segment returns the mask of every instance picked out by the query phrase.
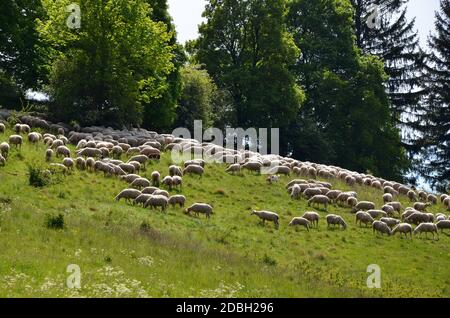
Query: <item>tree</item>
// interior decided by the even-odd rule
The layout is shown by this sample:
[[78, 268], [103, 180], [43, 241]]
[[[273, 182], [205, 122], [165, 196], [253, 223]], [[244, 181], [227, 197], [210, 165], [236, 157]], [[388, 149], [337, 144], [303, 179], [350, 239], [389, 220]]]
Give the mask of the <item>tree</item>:
[[43, 9], [39, 0], [1, 0], [0, 6], [0, 102], [8, 106], [14, 106], [27, 88], [35, 88], [40, 86], [45, 78], [45, 74], [41, 68], [45, 57], [36, 27], [35, 19], [44, 15]]
[[417, 121], [417, 114], [422, 110], [420, 101], [425, 92], [422, 87], [421, 72], [424, 66], [423, 61], [424, 55], [419, 45], [418, 35], [415, 29], [415, 20], [407, 21], [407, 0], [351, 0], [355, 10], [354, 18], [355, 22], [357, 44], [364, 54], [370, 54], [380, 57], [384, 62], [384, 68], [389, 77], [385, 84], [393, 113], [397, 123], [404, 133], [404, 146], [412, 153], [416, 153], [419, 149], [415, 144], [415, 136], [420, 127]]
[[52, 45], [50, 62], [48, 66], [50, 70], [50, 83], [48, 90], [53, 101], [49, 108], [56, 119], [66, 121], [75, 120], [84, 125], [93, 124], [111, 125], [117, 127], [140, 124], [142, 119], [142, 104], [146, 104], [161, 97], [167, 85], [166, 79], [172, 70], [173, 48], [169, 43], [171, 37], [165, 24], [152, 21], [148, 14], [150, 7], [142, 0], [131, 0], [126, 2], [118, 0], [80, 0], [81, 28], [69, 28], [66, 23], [69, 14], [65, 11], [71, 0], [42, 0], [49, 18], [39, 21], [39, 31], [43, 39]]
[[176, 31], [169, 13], [168, 8], [167, 0], [147, 0], [151, 8], [150, 17], [155, 21], [164, 23], [167, 27], [168, 32], [171, 34], [169, 45], [173, 46], [173, 54], [172, 63], [174, 66], [172, 70], [168, 75], [166, 80], [167, 84], [164, 88], [159, 97], [144, 105], [143, 124], [144, 127], [151, 128], [160, 131], [167, 129], [172, 125], [176, 117], [177, 110], [176, 109], [182, 93], [182, 80], [180, 70], [183, 65], [186, 61], [186, 58], [183, 46], [177, 43]]
[[[303, 92], [300, 87], [296, 85], [289, 68], [300, 53], [286, 29], [285, 21], [286, 7], [286, 1], [274, 0], [210, 0], [203, 14], [207, 21], [199, 27], [200, 38], [196, 41], [194, 53], [196, 61], [205, 67], [220, 89], [229, 92], [232, 98], [236, 116], [236, 124], [241, 128], [258, 127], [272, 127], [285, 128], [295, 118], [303, 99]], [[285, 144], [287, 140], [280, 140], [281, 144]]]
[[435, 26], [436, 30], [435, 34], [430, 36], [428, 43], [432, 51], [427, 57], [427, 65], [425, 73], [426, 88], [427, 94], [424, 103], [426, 107], [426, 112], [421, 116], [424, 132], [418, 144], [423, 146], [421, 171], [427, 180], [431, 182], [432, 186], [443, 192], [448, 191], [450, 186], [450, 167], [449, 163], [450, 159], [450, 0], [441, 0], [440, 11], [436, 13], [436, 17]]
[[382, 61], [375, 57], [361, 54], [355, 43], [353, 17], [353, 9], [349, 0], [295, 0], [290, 3], [288, 19], [288, 28], [294, 36], [295, 44], [302, 49], [302, 54], [292, 70], [300, 84], [304, 87], [306, 94], [306, 101], [300, 112], [297, 122], [289, 129], [291, 142], [290, 149], [294, 157], [321, 163], [338, 165], [348, 169], [359, 171], [369, 171], [387, 178], [401, 180], [403, 171], [407, 166], [404, 150], [401, 146], [399, 132], [395, 127], [394, 117], [390, 113], [388, 98], [383, 85], [386, 78]]

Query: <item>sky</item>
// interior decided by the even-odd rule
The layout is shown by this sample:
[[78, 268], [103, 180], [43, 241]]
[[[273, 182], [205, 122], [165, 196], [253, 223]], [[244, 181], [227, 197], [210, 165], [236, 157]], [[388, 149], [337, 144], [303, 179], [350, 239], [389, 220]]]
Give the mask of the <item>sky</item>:
[[[179, 42], [184, 43], [188, 40], [195, 39], [198, 35], [198, 25], [204, 20], [201, 16], [207, 0], [168, 0], [169, 4], [169, 10], [174, 20], [177, 29]], [[410, 18], [416, 18], [416, 29], [418, 29], [420, 36], [421, 44], [425, 47], [427, 37], [434, 28], [434, 12], [439, 9], [439, 0], [410, 0], [408, 6], [408, 14]]]

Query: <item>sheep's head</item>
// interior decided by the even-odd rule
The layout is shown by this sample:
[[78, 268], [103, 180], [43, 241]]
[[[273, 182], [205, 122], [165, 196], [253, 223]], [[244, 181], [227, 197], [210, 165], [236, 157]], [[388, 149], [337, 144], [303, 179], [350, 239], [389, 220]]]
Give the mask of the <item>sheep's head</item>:
[[256, 215], [256, 210], [254, 210], [250, 213], [251, 217], [252, 215]]

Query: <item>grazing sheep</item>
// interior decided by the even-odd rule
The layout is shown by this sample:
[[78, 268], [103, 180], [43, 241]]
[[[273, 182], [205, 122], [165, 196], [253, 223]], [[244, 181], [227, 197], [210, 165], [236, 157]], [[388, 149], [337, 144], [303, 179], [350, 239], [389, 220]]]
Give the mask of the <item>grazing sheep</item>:
[[50, 146], [51, 149], [55, 149], [59, 147], [60, 146], [64, 146], [64, 142], [62, 140], [58, 139], [54, 140], [53, 140]]
[[322, 191], [320, 189], [316, 188], [308, 188], [304, 190], [303, 193], [304, 196], [309, 199], [315, 196], [316, 195], [322, 195]]
[[270, 175], [272, 176], [268, 176], [266, 179], [267, 183], [270, 184], [278, 183], [280, 179], [281, 178], [277, 175]]
[[256, 172], [259, 173], [261, 172], [262, 164], [258, 162], [254, 162], [250, 161], [242, 165], [241, 168], [244, 169], [248, 170], [252, 172]]
[[86, 168], [91, 171], [95, 170], [94, 169], [95, 163], [95, 159], [91, 157], [88, 157], [86, 160]]
[[69, 149], [65, 146], [58, 146], [56, 150], [56, 157], [58, 157], [62, 155], [62, 156], [66, 157], [70, 157], [71, 153]]
[[23, 138], [19, 135], [11, 135], [9, 138], [9, 143], [10, 145], [14, 145], [17, 148], [21, 148], [21, 147], [23, 143]]
[[391, 193], [385, 193], [383, 196], [383, 202], [386, 203], [391, 202], [393, 201], [393, 197]]
[[241, 169], [241, 165], [237, 163], [238, 164], [233, 164], [228, 167], [225, 171], [225, 172], [233, 174], [238, 173], [240, 173]]
[[417, 195], [415, 191], [409, 190], [411, 191], [408, 191], [407, 195], [411, 203], [412, 202], [416, 202], [417, 200]]
[[441, 220], [436, 223], [437, 228], [441, 230], [442, 233], [444, 229], [450, 229], [450, 220]]
[[391, 231], [392, 235], [394, 235], [398, 232], [405, 235], [406, 238], [409, 232], [411, 238], [412, 240], [413, 229], [411, 225], [407, 223], [400, 223]]
[[391, 202], [387, 203], [387, 204], [393, 207], [396, 212], [401, 213], [402, 205], [400, 202]]
[[149, 159], [146, 155], [138, 155], [131, 157], [128, 162], [135, 161], [139, 162], [139, 163], [145, 167], [146, 164]]
[[191, 214], [193, 211], [198, 218], [200, 214], [205, 214], [207, 219], [209, 219], [213, 213], [213, 209], [210, 205], [202, 203], [196, 203], [192, 205], [185, 210], [185, 214], [187, 214], [191, 215]]
[[171, 189], [172, 191], [173, 185], [173, 178], [171, 176], [167, 176], [162, 180], [162, 184], [168, 187], [170, 191]]
[[20, 127], [20, 133], [27, 134], [29, 134], [31, 130], [30, 126], [26, 124], [21, 124]]
[[354, 193], [347, 192], [346, 192], [339, 194], [337, 198], [336, 199], [336, 203], [347, 203], [348, 198], [353, 196], [356, 197], [352, 194]]
[[111, 154], [112, 152], [113, 157], [117, 159], [121, 157], [123, 153], [123, 151], [122, 147], [118, 146], [114, 146], [112, 149]]
[[159, 188], [153, 187], [147, 187], [142, 190], [142, 194], [152, 194], [156, 191], [160, 189]]
[[150, 199], [151, 195], [152, 194], [147, 194], [141, 193], [138, 197], [134, 199], [133, 204], [138, 205], [142, 205], [143, 207], [145, 203]]
[[279, 227], [279, 217], [276, 213], [268, 211], [259, 211], [253, 210], [251, 214], [252, 215], [257, 215], [262, 221], [263, 225], [265, 225], [265, 221], [275, 222], [274, 223], [276, 228], [278, 229]]
[[318, 228], [320, 217], [320, 215], [318, 213], [314, 212], [305, 212], [303, 216], [301, 216], [311, 222], [311, 224], [317, 228]]
[[77, 157], [76, 160], [75, 164], [76, 164], [77, 169], [81, 170], [85, 170], [86, 168], [86, 161], [85, 159], [81, 157]]
[[446, 194], [442, 194], [441, 193], [440, 198], [441, 203], [444, 203], [444, 200], [448, 198], [449, 196]]
[[332, 214], [329, 215], [328, 214], [326, 218], [328, 227], [329, 228], [332, 224], [334, 228], [335, 225], [343, 226], [341, 227], [345, 230], [347, 227], [347, 225], [343, 218], [340, 216]]
[[290, 195], [292, 199], [299, 199], [300, 197], [301, 192], [301, 188], [298, 184], [294, 184], [296, 185], [292, 186]]
[[438, 213], [435, 218], [436, 222], [443, 220], [447, 220], [447, 216], [446, 215], [442, 213]]
[[284, 166], [277, 166], [270, 169], [269, 174], [280, 174], [290, 176], [291, 171], [290, 167]]
[[120, 178], [130, 184], [137, 179], [142, 178], [139, 175], [135, 174], [130, 174], [123, 176]]
[[348, 206], [353, 208], [356, 207], [357, 203], [358, 205], [358, 200], [354, 197], [349, 197], [347, 200], [347, 204]]
[[198, 165], [188, 165], [183, 171], [183, 175], [188, 174], [196, 174], [202, 176], [204, 173], [204, 168]]
[[352, 210], [353, 212], [361, 210], [365, 211], [367, 210], [371, 210], [375, 209], [375, 205], [373, 202], [365, 201], [360, 201], [354, 206]]
[[168, 203], [168, 199], [166, 196], [153, 194], [150, 197], [144, 205], [145, 208], [150, 207], [151, 210], [156, 209], [159, 207], [160, 207], [162, 212], [163, 212], [167, 209]]
[[103, 156], [103, 152], [100, 150], [96, 148], [85, 148], [77, 152], [77, 155], [80, 156], [85, 157], [102, 158]]
[[0, 164], [1, 166], [5, 166], [6, 164], [6, 160], [0, 153]]
[[169, 168], [169, 174], [171, 177], [176, 176], [182, 177], [183, 174], [182, 169], [181, 167], [175, 165], [171, 165]]
[[418, 193], [420, 200], [425, 202], [427, 199], [428, 194], [424, 191], [419, 191], [419, 195]]
[[0, 145], [0, 154], [6, 159], [7, 159], [9, 154], [10, 148], [9, 144], [5, 142], [2, 142]]
[[133, 200], [137, 198], [141, 193], [141, 191], [134, 189], [126, 189], [122, 191], [115, 197], [116, 202], [117, 201], [121, 201], [119, 200], [124, 199], [126, 200], [126, 202], [130, 203], [130, 200]]
[[432, 204], [429, 203], [418, 202], [414, 203], [413, 208], [418, 211], [423, 212], [425, 212], [427, 208], [428, 207]]
[[184, 207], [186, 201], [186, 197], [182, 195], [175, 195], [170, 197], [168, 203], [174, 207], [178, 204], [181, 206], [179, 207]]
[[427, 197], [427, 201], [432, 204], [435, 205], [438, 203], [438, 199], [437, 196], [433, 195], [434, 194], [429, 194]]
[[153, 186], [159, 187], [161, 180], [161, 176], [159, 172], [158, 171], [154, 171], [153, 173], [152, 171], [151, 178], [151, 182]]
[[120, 163], [118, 166], [123, 170], [129, 174], [134, 174], [136, 170], [134, 165], [133, 165], [129, 163]]
[[395, 227], [396, 225], [400, 224], [400, 221], [396, 219], [392, 218], [384, 217], [380, 219], [380, 221], [385, 223], [391, 228]]
[[6, 127], [5, 124], [1, 123], [0, 124], [0, 133], [4, 133], [6, 131]]
[[325, 208], [326, 211], [327, 209], [327, 207], [330, 202], [330, 200], [327, 196], [323, 195], [316, 195], [309, 199], [308, 202], [308, 207], [312, 205], [317, 204], [318, 206], [321, 204], [323, 204]]
[[311, 225], [310, 221], [302, 217], [294, 217], [289, 224], [289, 226], [302, 226], [304, 227], [309, 231]]
[[73, 169], [73, 168], [75, 164], [73, 160], [74, 159], [68, 158], [64, 158], [63, 163], [63, 165], [67, 167], [69, 170]]
[[51, 161], [54, 154], [53, 150], [51, 149], [47, 149], [45, 155], [45, 159], [48, 163], [49, 162]]
[[336, 200], [338, 196], [343, 192], [339, 190], [329, 190], [326, 194], [327, 197], [334, 203], [336, 203]]
[[38, 143], [40, 139], [40, 135], [38, 133], [34, 132], [28, 134], [28, 141], [33, 144], [36, 143]]
[[176, 175], [172, 177], [173, 185], [174, 188], [178, 188], [178, 190], [181, 190], [183, 182], [182, 177]]
[[150, 181], [145, 178], [141, 178], [141, 177], [136, 179], [131, 183], [131, 187], [139, 189], [149, 187], [151, 185]]
[[372, 225], [373, 230], [374, 234], [375, 232], [380, 233], [383, 235], [387, 233], [389, 237], [391, 234], [391, 230], [389, 226], [385, 223], [381, 221], [374, 221]]
[[370, 214], [366, 212], [362, 211], [360, 211], [356, 213], [355, 218], [355, 222], [358, 226], [358, 221], [360, 226], [364, 223], [366, 227], [374, 222], [374, 220]]
[[390, 205], [386, 204], [380, 209], [385, 212], [386, 212], [387, 215], [392, 217], [393, 215], [394, 217], [395, 212], [394, 208]]
[[415, 212], [413, 213], [404, 220], [408, 223], [411, 223], [417, 225], [421, 223], [425, 223], [430, 222], [430, 219], [428, 214], [420, 212]]
[[153, 195], [161, 195], [167, 197], [168, 199], [170, 195], [169, 192], [165, 191], [166, 190], [157, 189], [154, 193], [153, 191]]
[[366, 212], [372, 216], [372, 218], [377, 219], [383, 217], [387, 217], [387, 213], [385, 211], [372, 209], [370, 210], [369, 210]]
[[432, 223], [420, 223], [415, 229], [413, 233], [415, 235], [419, 234], [420, 237], [423, 232], [424, 232], [427, 238], [427, 233], [432, 233], [433, 235], [433, 240], [435, 237], [435, 233], [439, 239], [438, 232], [438, 226]]

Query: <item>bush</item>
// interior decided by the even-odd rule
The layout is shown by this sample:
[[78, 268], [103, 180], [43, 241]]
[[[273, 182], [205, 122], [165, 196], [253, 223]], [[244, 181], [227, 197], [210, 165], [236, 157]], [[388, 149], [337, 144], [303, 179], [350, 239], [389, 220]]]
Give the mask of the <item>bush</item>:
[[50, 177], [45, 171], [45, 170], [39, 167], [34, 166], [30, 166], [28, 167], [29, 175], [29, 185], [35, 187], [41, 188], [46, 186], [51, 182]]
[[46, 224], [47, 228], [52, 229], [59, 230], [64, 229], [65, 226], [64, 215], [60, 213], [57, 215], [47, 215], [46, 220]]

